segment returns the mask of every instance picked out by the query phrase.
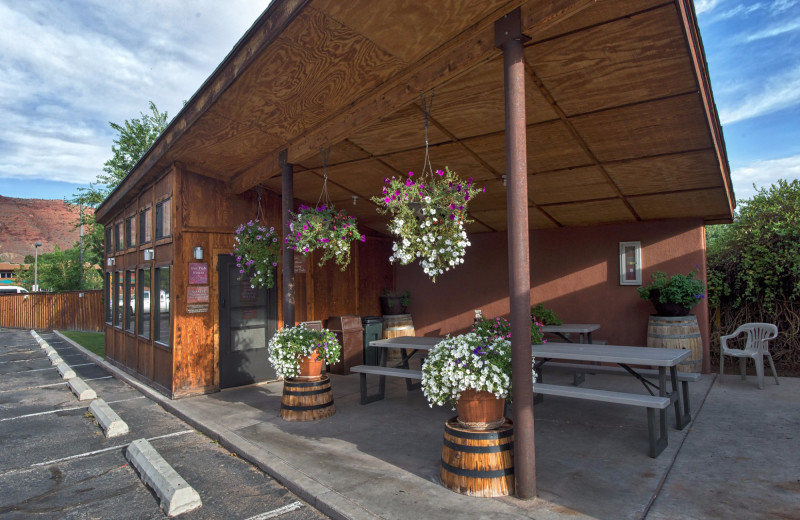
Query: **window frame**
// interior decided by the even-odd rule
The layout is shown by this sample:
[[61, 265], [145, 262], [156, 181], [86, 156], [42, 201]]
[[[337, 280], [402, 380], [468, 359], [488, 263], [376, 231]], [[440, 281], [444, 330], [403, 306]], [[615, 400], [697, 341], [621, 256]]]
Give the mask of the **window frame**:
[[[171, 196], [163, 199], [156, 203], [154, 212], [155, 228], [155, 241], [171, 238], [172, 225], [171, 218], [172, 209], [171, 206]], [[168, 209], [165, 216], [165, 206]], [[165, 224], [167, 228], [165, 233]]]
[[[166, 342], [161, 340], [162, 333], [161, 326], [161, 316], [162, 316], [160, 295], [162, 278], [161, 273], [165, 269], [169, 277], [167, 298], [170, 298], [172, 285], [172, 268], [171, 264], [157, 266], [153, 269], [154, 273], [151, 285], [151, 313], [153, 316], [152, 338], [155, 343], [170, 350], [172, 347], [171, 343], [172, 315], [173, 306], [170, 302], [166, 313], [168, 317], [166, 337]], [[158, 302], [153, 301], [158, 297]]]
[[[145, 319], [151, 321], [152, 311], [153, 313], [152, 305], [153, 301], [152, 294], [152, 267], [140, 267], [138, 271], [137, 300], [139, 308], [139, 312], [137, 316], [136, 333], [141, 338], [150, 339], [152, 335], [152, 322], [149, 324], [146, 335], [144, 332], [144, 327]], [[144, 293], [145, 287], [150, 291], [150, 305], [149, 312], [144, 313]], [[146, 272], [148, 275], [147, 287], [144, 280]]]

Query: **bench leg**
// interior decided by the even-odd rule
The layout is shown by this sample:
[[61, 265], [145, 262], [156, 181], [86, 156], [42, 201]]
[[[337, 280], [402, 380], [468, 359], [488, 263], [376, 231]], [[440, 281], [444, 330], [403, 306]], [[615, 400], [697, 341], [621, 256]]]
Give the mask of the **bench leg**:
[[379, 376], [379, 389], [378, 393], [371, 395], [367, 395], [367, 386], [366, 373], [360, 373], [360, 382], [361, 404], [364, 405], [376, 401], [384, 399], [385, 395], [385, 382], [386, 376]]
[[660, 420], [658, 425], [660, 436], [656, 437], [656, 429], [655, 408], [647, 408], [648, 433], [649, 443], [649, 456], [652, 458], [656, 458], [666, 447], [668, 443], [668, 434], [666, 426], [666, 413], [664, 409], [659, 411]]

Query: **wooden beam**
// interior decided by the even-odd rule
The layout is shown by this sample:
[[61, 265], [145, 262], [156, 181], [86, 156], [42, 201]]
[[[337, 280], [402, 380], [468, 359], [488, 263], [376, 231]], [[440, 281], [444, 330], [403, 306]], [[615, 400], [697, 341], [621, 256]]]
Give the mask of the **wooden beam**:
[[[596, 0], [551, 0], [543, 8], [539, 0], [511, 0], [492, 13], [396, 76], [392, 81], [387, 81], [368, 95], [332, 114], [313, 129], [291, 140], [280, 148], [288, 150], [290, 163], [298, 163], [317, 151], [319, 147], [338, 142], [359, 130], [367, 127], [380, 119], [417, 99], [419, 91], [428, 91], [463, 73], [482, 61], [499, 53], [494, 44], [494, 24], [497, 19], [519, 7], [528, 4], [539, 13], [539, 17], [528, 27], [522, 27], [525, 33], [541, 31], [594, 4]], [[230, 191], [237, 194], [281, 173], [277, 159], [278, 150], [272, 150], [252, 166], [237, 174], [230, 183]]]

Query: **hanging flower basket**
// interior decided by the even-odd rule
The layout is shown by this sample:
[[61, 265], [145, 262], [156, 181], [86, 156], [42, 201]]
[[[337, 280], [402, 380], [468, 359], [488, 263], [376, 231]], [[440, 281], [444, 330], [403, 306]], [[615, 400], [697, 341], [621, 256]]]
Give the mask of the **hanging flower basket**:
[[250, 278], [251, 288], [272, 288], [275, 284], [275, 273], [281, 254], [281, 244], [278, 234], [274, 228], [263, 226], [259, 220], [253, 220], [239, 226], [236, 231], [234, 249], [231, 255], [235, 257], [236, 263], [240, 274]]
[[344, 270], [350, 262], [351, 241], [358, 240], [363, 242], [367, 239], [357, 230], [357, 222], [355, 218], [347, 215], [344, 210], [336, 210], [333, 205], [328, 206], [324, 205], [314, 208], [302, 204], [296, 213], [290, 211], [289, 232], [285, 238], [286, 245], [291, 249], [305, 255], [318, 250], [323, 254], [318, 265], [322, 265], [332, 258]]
[[390, 261], [406, 265], [419, 258], [424, 271], [435, 282], [435, 277], [464, 262], [465, 249], [470, 244], [463, 226], [472, 221], [467, 218], [467, 204], [482, 190], [473, 184], [473, 179], [462, 180], [456, 173], [447, 168], [415, 181], [413, 172], [409, 172], [408, 178], [387, 177], [381, 196], [371, 197], [378, 206], [378, 212], [392, 215], [388, 230], [396, 236]]

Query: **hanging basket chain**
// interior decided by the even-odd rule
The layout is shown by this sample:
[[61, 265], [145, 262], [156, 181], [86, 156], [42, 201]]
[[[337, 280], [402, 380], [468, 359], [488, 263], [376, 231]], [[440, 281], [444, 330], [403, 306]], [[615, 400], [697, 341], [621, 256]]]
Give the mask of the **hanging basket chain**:
[[321, 203], [328, 207], [332, 206], [328, 192], [327, 185], [327, 164], [330, 153], [330, 146], [324, 149], [320, 146], [319, 150], [322, 158], [323, 172], [323, 183], [322, 190], [318, 199], [316, 206], [316, 208], [319, 208]]
[[420, 90], [420, 96], [421, 104], [424, 114], [425, 153], [423, 167], [420, 175], [420, 179], [426, 178], [426, 176], [433, 177], [433, 171], [429, 156], [429, 141], [428, 130], [434, 95], [434, 91], [431, 90], [429, 101], [426, 102], [424, 91]]
[[262, 193], [263, 189], [259, 185], [256, 189], [257, 195], [257, 203], [256, 220], [262, 223], [265, 222], [264, 217], [262, 206]]

